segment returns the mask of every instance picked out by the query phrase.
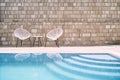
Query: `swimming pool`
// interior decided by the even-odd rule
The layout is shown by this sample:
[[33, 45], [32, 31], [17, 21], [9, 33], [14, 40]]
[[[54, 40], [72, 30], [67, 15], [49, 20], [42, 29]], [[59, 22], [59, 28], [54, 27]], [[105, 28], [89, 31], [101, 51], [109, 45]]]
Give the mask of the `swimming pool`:
[[63, 54], [65, 53], [57, 54], [45, 54], [47, 53], [39, 54], [35, 54], [31, 53], [29, 54], [24, 54], [6, 53], [0, 53], [0, 80], [120, 80], [120, 59], [110, 54], [106, 53], [79, 53]]

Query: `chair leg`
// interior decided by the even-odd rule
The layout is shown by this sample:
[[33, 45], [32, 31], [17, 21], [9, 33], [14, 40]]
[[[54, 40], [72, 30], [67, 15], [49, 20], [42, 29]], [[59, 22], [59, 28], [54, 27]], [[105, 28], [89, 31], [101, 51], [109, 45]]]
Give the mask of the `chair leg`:
[[45, 40], [45, 48], [47, 44], [47, 37]]
[[56, 46], [59, 47], [58, 40], [59, 39], [55, 40]]
[[18, 39], [17, 37], [16, 47], [18, 47]]
[[40, 44], [40, 42], [39, 44], [40, 40], [40, 37], [38, 37], [38, 48]]
[[42, 47], [42, 42], [40, 36], [38, 40], [40, 44]]

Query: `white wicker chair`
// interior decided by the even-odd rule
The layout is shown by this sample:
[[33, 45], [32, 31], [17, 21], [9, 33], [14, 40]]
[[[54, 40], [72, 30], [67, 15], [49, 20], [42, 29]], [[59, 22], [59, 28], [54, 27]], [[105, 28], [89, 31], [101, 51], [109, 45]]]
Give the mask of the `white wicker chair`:
[[[16, 47], [17, 45], [18, 47], [18, 39], [22, 40], [21, 41], [21, 47], [22, 45], [22, 41], [28, 39], [29, 37], [29, 41], [30, 40], [31, 34], [32, 33], [30, 33], [25, 29], [21, 28], [17, 28], [16, 30], [15, 28], [14, 35], [17, 39]], [[30, 43], [31, 43], [32, 42], [30, 42]]]
[[57, 47], [58, 46], [59, 48], [58, 39], [63, 33], [63, 29], [61, 28], [55, 28], [57, 29], [53, 29], [46, 34], [46, 38], [45, 47], [46, 45], [48, 40], [46, 39], [52, 40], [50, 41], [55, 41]]

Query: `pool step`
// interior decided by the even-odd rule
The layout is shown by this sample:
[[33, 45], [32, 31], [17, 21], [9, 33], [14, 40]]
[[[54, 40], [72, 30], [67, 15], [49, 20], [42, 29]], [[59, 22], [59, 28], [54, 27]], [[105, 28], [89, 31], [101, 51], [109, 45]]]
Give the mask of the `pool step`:
[[74, 60], [86, 63], [96, 65], [94, 64], [99, 65], [103, 66], [101, 65], [106, 66], [120, 66], [120, 62], [116, 61], [117, 62], [113, 61], [115, 62], [106, 61], [108, 62], [104, 61], [99, 61], [88, 59], [81, 57], [77, 56], [73, 56], [72, 58], [71, 56], [71, 59], [75, 59]]
[[[71, 65], [67, 64], [66, 62], [71, 63], [76, 64], [75, 61], [69, 60], [71, 59], [67, 60], [69, 59], [65, 59], [62, 61], [57, 61], [52, 64], [47, 64], [48, 69], [53, 73], [58, 75], [62, 77], [63, 78], [65, 78], [65, 80], [70, 80], [68, 79], [73, 80], [90, 80], [90, 79], [95, 80], [93, 79], [98, 80], [97, 78], [98, 78], [99, 76], [100, 80], [106, 80], [106, 77], [108, 80], [112, 80], [112, 78], [116, 79], [120, 79], [120, 71], [119, 73], [116, 69], [116, 72], [112, 71], [114, 72], [100, 71], [95, 71], [88, 68], [84, 68], [78, 67]], [[86, 76], [88, 79], [82, 79], [80, 78], [85, 78]], [[83, 64], [79, 65], [79, 66], [83, 66], [81, 65]], [[67, 61], [65, 62], [63, 61]]]
[[[115, 76], [113, 77], [118, 76], [120, 75], [120, 72], [116, 73], [118, 72], [113, 72], [101, 71], [97, 71], [85, 68], [80, 67], [76, 67], [63, 62], [55, 62], [59, 67], [63, 67], [70, 70], [77, 72], [79, 72], [89, 74], [96, 75], [101, 76], [99, 75], [104, 76]], [[74, 61], [70, 60], [69, 61], [71, 61], [71, 63], [74, 63]], [[79, 66], [83, 66], [81, 65], [83, 64], [79, 65]], [[87, 65], [86, 64], [86, 66], [87, 66]], [[68, 60], [67, 60], [67, 61], [68, 61]]]
[[119, 59], [107, 53], [102, 53], [94, 54], [96, 53], [92, 54], [91, 53], [89, 54], [81, 54], [78, 56], [88, 59], [86, 58], [98, 61], [100, 60], [101, 62], [101, 60], [106, 61], [117, 61]]
[[78, 67], [90, 69], [99, 71], [103, 71], [114, 72], [112, 71], [117, 72], [115, 71], [120, 72], [120, 66], [103, 66], [94, 64], [90, 64], [79, 61], [72, 59], [64, 59], [64, 62], [73, 66]]
[[98, 80], [99, 77], [99, 80], [107, 80], [105, 79], [109, 80], [113, 80], [114, 77], [114, 80], [119, 80], [120, 78], [119, 74], [120, 76], [120, 72], [116, 71], [118, 72], [112, 72], [98, 71], [94, 71], [90, 69], [84, 68], [80, 68], [70, 65], [67, 64], [63, 62], [56, 62], [55, 65], [60, 68], [64, 70], [65, 71], [76, 74], [77, 75], [78, 75], [92, 79]]
[[58, 67], [53, 63], [54, 64], [50, 63], [52, 64], [46, 64], [48, 70], [52, 72], [50, 73], [54, 73], [52, 74], [56, 75], [62, 79], [60, 80], [95, 80], [93, 79], [92, 79], [80, 76], [81, 75], [76, 75], [76, 74], [65, 71], [65, 70]]

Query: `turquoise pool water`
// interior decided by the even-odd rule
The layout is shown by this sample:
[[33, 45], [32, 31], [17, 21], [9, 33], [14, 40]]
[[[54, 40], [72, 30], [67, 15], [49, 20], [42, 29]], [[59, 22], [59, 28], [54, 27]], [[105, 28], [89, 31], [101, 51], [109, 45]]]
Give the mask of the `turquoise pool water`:
[[63, 54], [65, 53], [57, 54], [31, 54], [33, 53], [27, 54], [23, 54], [5, 53], [0, 53], [0, 80], [120, 80], [120, 59], [114, 56], [107, 53], [96, 53], [98, 54], [92, 53], [81, 53]]

